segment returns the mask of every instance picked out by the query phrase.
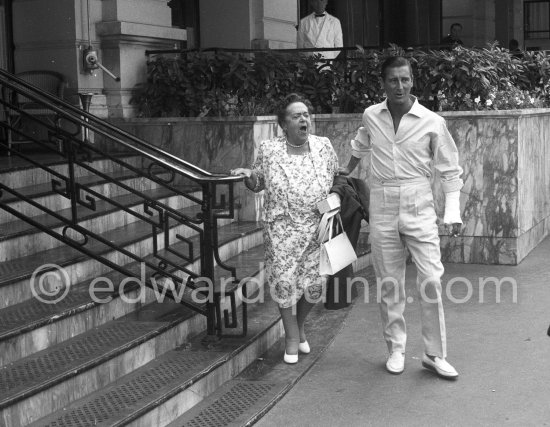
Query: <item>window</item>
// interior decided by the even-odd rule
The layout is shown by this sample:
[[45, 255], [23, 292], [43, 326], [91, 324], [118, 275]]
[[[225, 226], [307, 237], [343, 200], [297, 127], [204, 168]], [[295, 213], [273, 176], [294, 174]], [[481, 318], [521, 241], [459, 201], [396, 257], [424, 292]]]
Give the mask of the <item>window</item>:
[[550, 0], [546, 0], [544, 1], [526, 1], [524, 4], [524, 36], [526, 40], [531, 39], [550, 39]]

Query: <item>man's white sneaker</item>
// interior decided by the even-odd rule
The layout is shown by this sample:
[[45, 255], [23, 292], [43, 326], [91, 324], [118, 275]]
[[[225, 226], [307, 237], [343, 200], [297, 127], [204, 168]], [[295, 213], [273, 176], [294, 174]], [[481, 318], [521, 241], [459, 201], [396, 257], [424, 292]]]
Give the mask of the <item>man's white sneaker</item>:
[[405, 361], [403, 353], [400, 351], [395, 351], [390, 354], [386, 363], [386, 367], [387, 371], [393, 374], [401, 374], [404, 370], [404, 363]]
[[458, 379], [458, 373], [453, 366], [448, 363], [445, 359], [435, 356], [429, 356], [424, 354], [422, 358], [422, 363], [423, 367], [434, 372], [441, 377], [447, 379]]

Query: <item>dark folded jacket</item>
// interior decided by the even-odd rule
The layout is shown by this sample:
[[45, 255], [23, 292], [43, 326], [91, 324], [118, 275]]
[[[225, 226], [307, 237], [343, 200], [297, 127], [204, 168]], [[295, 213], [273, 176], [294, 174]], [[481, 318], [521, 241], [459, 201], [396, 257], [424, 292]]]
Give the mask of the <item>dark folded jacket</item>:
[[359, 210], [361, 215], [361, 219], [368, 221], [369, 201], [369, 189], [364, 180], [347, 176], [339, 175], [334, 178], [332, 188], [330, 189], [330, 193], [337, 193], [341, 199], [341, 208], [340, 213], [345, 229], [346, 227], [346, 222], [351, 223], [355, 213]]
[[[346, 176], [338, 176], [334, 178], [333, 185], [330, 191], [332, 193], [337, 193], [341, 199], [341, 203], [340, 214], [344, 229], [353, 247], [356, 248], [362, 221], [364, 219], [368, 222], [369, 198], [369, 188], [363, 180]], [[351, 264], [339, 272], [332, 276], [328, 277], [327, 283], [325, 308], [333, 310], [347, 307], [352, 301], [354, 297], [354, 290], [347, 287], [347, 279], [353, 277], [353, 269]]]

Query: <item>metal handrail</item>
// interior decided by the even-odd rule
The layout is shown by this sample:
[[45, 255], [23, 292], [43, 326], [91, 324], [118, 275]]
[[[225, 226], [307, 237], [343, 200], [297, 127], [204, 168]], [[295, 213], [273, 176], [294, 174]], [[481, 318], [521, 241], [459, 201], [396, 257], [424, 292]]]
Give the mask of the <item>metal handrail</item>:
[[[159, 157], [154, 157], [143, 151], [139, 152], [153, 160], [163, 163], [164, 166], [184, 174], [189, 174], [189, 178], [204, 181], [204, 182], [221, 180], [231, 182], [237, 182], [243, 178], [232, 176], [223, 176], [209, 172], [147, 142], [107, 122], [88, 112], [82, 110], [69, 103], [22, 80], [0, 68], [0, 76], [9, 80], [1, 82], [3, 86], [16, 91], [38, 103], [43, 104], [52, 111], [60, 115], [68, 115], [67, 119], [80, 126], [86, 126], [92, 131], [112, 139], [128, 148], [136, 149], [129, 145], [121, 139], [113, 136], [113, 134], [119, 135], [137, 144], [163, 156], [177, 165], [173, 165]], [[0, 98], [0, 102], [5, 106], [8, 101]], [[193, 171], [201, 175], [192, 174], [189, 170]], [[103, 130], [102, 127], [108, 130], [109, 132]], [[10, 82], [10, 80], [15, 82], [16, 84]]]
[[[215, 264], [236, 280], [236, 269], [221, 260], [218, 245], [218, 219], [234, 217], [235, 206], [233, 185], [244, 178], [209, 172], [147, 142], [20, 79], [0, 68], [0, 111], [4, 113], [0, 125], [5, 137], [0, 146], [5, 146], [11, 155], [19, 157], [49, 173], [52, 192], [70, 201], [70, 212], [64, 216], [0, 181], [0, 207], [19, 219], [128, 277], [135, 277], [135, 272], [112, 259], [114, 253], [134, 263], [142, 263], [147, 272], [146, 285], [153, 288], [159, 284], [157, 279], [162, 278], [175, 284], [175, 289], [167, 288], [165, 294], [206, 317], [208, 335], [222, 334], [223, 328], [237, 328], [237, 318], [234, 289], [226, 295], [232, 308], [231, 312], [221, 310], [222, 296], [211, 289], [203, 290], [207, 295], [205, 304], [181, 298], [181, 287], [202, 291], [201, 281], [206, 278], [215, 283], [214, 270]], [[129, 243], [119, 243], [81, 225], [90, 213], [98, 210], [99, 203], [128, 217], [127, 222], [139, 221], [151, 228], [149, 236], [152, 247], [152, 254], [143, 255]], [[159, 200], [96, 169], [91, 161], [94, 155], [110, 162], [130, 175], [146, 180], [168, 197], [184, 200], [200, 209], [200, 213], [192, 216], [182, 211], [183, 201], [173, 207], [169, 200]], [[10, 144], [13, 134], [22, 136], [65, 159], [68, 167], [66, 172], [61, 172], [39, 162]], [[113, 191], [126, 196], [133, 204], [128, 204], [79, 182], [76, 171], [77, 167], [97, 177], [98, 181], [109, 182]], [[30, 99], [53, 117], [49, 120], [42, 120], [17, 104], [17, 95]], [[47, 226], [30, 215], [9, 205], [15, 200], [46, 215], [54, 225]], [[29, 120], [48, 134], [48, 141], [43, 141], [20, 126], [21, 119]], [[124, 157], [86, 139], [88, 131], [103, 139], [118, 150], [126, 153]], [[200, 196], [191, 195], [181, 184], [189, 180], [200, 189]], [[90, 250], [88, 245], [92, 240], [105, 249], [100, 253]], [[242, 332], [246, 333], [246, 304], [243, 300]], [[200, 273], [190, 266], [199, 259]], [[134, 157], [139, 158], [139, 166], [127, 158]], [[195, 257], [195, 247], [199, 247], [199, 255]], [[246, 295], [245, 283], [241, 292]]]

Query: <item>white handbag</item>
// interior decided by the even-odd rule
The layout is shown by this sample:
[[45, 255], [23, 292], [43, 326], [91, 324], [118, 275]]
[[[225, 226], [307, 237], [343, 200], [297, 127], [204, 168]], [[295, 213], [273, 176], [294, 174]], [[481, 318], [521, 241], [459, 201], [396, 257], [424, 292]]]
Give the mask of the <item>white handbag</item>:
[[[319, 241], [321, 245], [320, 250], [320, 275], [333, 275], [347, 266], [357, 260], [357, 255], [343, 228], [343, 225], [338, 211], [327, 212], [323, 217], [320, 224], [319, 237]], [[339, 234], [333, 235], [333, 224], [336, 220], [340, 230]]]

